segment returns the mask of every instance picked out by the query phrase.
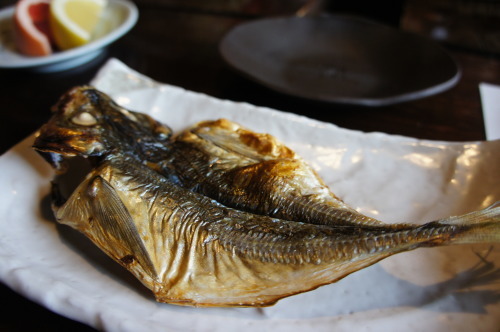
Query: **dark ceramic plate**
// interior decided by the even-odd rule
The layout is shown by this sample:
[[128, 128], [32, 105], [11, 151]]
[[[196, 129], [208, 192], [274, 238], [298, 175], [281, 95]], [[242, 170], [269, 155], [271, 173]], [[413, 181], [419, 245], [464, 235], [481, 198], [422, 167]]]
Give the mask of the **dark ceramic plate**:
[[382, 106], [420, 98], [438, 93], [450, 88], [459, 80], [460, 71], [453, 59], [438, 45], [428, 39], [360, 18], [334, 15], [322, 15], [307, 17], [281, 17], [254, 21], [236, 26], [223, 39], [220, 44], [220, 52], [227, 63], [252, 79], [274, 90], [294, 96], [330, 102], [371, 106]]

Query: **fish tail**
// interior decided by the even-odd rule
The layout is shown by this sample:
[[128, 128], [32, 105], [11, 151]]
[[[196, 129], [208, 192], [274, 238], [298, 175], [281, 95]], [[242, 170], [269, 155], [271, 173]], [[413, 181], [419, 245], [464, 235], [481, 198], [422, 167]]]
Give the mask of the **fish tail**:
[[438, 224], [445, 226], [449, 226], [454, 230], [448, 240], [449, 244], [459, 244], [482, 243], [500, 242], [500, 200], [492, 205], [484, 209], [458, 216], [454, 216], [437, 221]]

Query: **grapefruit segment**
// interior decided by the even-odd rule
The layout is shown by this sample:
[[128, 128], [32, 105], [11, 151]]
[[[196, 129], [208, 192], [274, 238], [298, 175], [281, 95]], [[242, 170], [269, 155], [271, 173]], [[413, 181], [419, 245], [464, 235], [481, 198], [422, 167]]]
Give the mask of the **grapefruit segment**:
[[20, 0], [16, 5], [14, 15], [14, 29], [15, 43], [17, 48], [20, 53], [31, 56], [44, 56], [52, 53], [51, 40], [51, 33], [49, 25], [49, 16], [50, 0]]

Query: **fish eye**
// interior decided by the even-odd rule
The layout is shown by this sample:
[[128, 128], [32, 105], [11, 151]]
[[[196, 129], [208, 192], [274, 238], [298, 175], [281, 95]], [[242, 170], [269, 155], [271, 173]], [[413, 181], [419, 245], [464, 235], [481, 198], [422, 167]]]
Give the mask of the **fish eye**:
[[94, 116], [88, 112], [82, 112], [70, 118], [72, 119], [70, 120], [75, 124], [83, 126], [92, 126], [96, 124], [97, 124], [97, 120], [95, 116]]

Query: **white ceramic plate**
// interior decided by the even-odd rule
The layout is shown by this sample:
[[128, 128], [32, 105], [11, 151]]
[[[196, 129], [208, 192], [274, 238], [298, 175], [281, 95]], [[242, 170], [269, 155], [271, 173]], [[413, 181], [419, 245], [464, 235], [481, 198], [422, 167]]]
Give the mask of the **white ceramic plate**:
[[14, 7], [6, 8], [0, 11], [0, 68], [21, 68], [39, 71], [40, 72], [51, 72], [63, 70], [75, 67], [88, 62], [100, 55], [105, 47], [124, 35], [134, 26], [138, 18], [138, 11], [136, 6], [132, 2], [125, 0], [110, 0], [108, 5], [103, 15], [102, 22], [96, 35], [93, 41], [83, 46], [68, 50], [54, 53], [50, 55], [41, 57], [33, 57], [22, 55], [16, 51], [13, 39], [12, 19], [14, 11]]
[[[373, 266], [357, 272], [334, 284], [288, 298], [269, 308], [192, 308], [157, 303], [149, 292], [127, 272], [103, 254], [79, 233], [55, 223], [47, 206], [47, 195], [53, 171], [31, 148], [33, 137], [29, 137], [0, 157], [0, 279], [16, 291], [54, 311], [102, 330], [113, 331], [301, 331], [307, 328], [322, 331], [496, 331], [500, 325], [500, 245], [470, 245], [418, 250], [393, 256]], [[169, 124], [177, 131], [200, 120], [225, 117], [243, 124], [252, 129], [275, 135], [307, 159], [337, 194], [362, 212], [389, 222], [410, 221], [417, 223], [482, 208], [500, 199], [500, 142], [453, 143], [424, 141], [375, 133], [369, 134], [347, 130], [303, 117], [245, 104], [221, 100], [155, 82], [131, 70], [116, 60], [110, 60], [93, 82], [98, 88], [111, 94], [119, 103], [136, 110], [144, 111]], [[486, 256], [487, 265], [475, 254]]]

